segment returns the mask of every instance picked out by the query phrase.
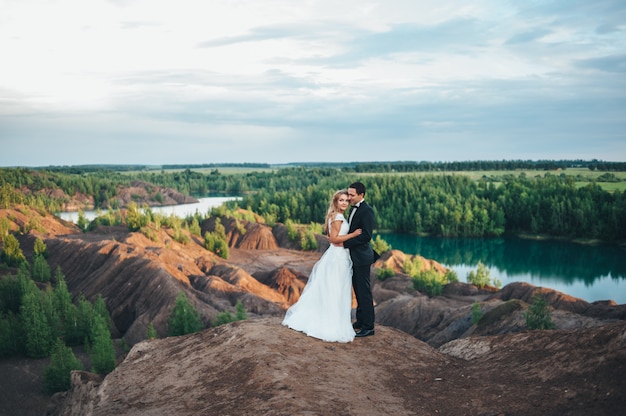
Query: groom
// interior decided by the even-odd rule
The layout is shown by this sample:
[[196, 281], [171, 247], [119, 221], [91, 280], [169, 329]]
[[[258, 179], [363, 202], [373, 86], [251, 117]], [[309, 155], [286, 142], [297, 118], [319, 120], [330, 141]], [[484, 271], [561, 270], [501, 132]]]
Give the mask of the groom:
[[373, 209], [364, 201], [366, 191], [364, 185], [360, 182], [353, 182], [348, 189], [348, 197], [352, 206], [349, 217], [349, 233], [360, 228], [363, 232], [358, 236], [343, 242], [343, 246], [349, 249], [353, 265], [352, 283], [357, 302], [356, 321], [352, 326], [356, 331], [356, 337], [362, 337], [374, 335], [374, 322], [375, 318], [372, 294], [370, 284], [370, 268], [374, 260], [374, 252], [370, 245], [375, 222]]

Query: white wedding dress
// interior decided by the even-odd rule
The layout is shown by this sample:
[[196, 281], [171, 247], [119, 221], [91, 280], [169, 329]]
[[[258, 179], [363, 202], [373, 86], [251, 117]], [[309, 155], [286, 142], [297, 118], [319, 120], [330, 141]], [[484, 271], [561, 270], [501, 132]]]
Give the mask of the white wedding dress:
[[[338, 247], [331, 244], [313, 268], [306, 285], [301, 294], [299, 300], [288, 309], [282, 324], [295, 330], [303, 332], [312, 337], [331, 342], [352, 342], [355, 336], [351, 321], [352, 287], [352, 262], [349, 255], [349, 250], [342, 247]], [[339, 235], [344, 235], [348, 233], [349, 226], [342, 214], [337, 214], [335, 220], [341, 220], [342, 224]]]

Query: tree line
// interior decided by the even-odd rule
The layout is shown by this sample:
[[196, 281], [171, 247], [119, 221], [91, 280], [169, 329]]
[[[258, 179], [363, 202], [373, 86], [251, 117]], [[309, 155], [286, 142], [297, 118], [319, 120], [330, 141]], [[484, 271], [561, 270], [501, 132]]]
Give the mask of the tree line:
[[[473, 181], [468, 176], [457, 175], [375, 175], [361, 177], [367, 189], [366, 200], [375, 208], [378, 230], [452, 237], [482, 237], [499, 236], [509, 233], [529, 233], [571, 238], [593, 238], [609, 241], [623, 241], [626, 237], [626, 192], [606, 192], [594, 183], [579, 188], [571, 177], [547, 173], [531, 178], [524, 175], [505, 175], [499, 184], [487, 181]], [[268, 222], [283, 222], [289, 219], [303, 224], [323, 218], [333, 190], [348, 186], [357, 176], [335, 175], [320, 179], [316, 185], [298, 186], [297, 176], [293, 178], [294, 188], [287, 190], [262, 189], [246, 195], [237, 203], [265, 217]]]
[[593, 182], [581, 187], [565, 172], [539, 171], [534, 177], [504, 172], [497, 177], [474, 180], [464, 175], [436, 174], [423, 175], [355, 172], [353, 168], [315, 168], [294, 167], [268, 171], [225, 175], [216, 170], [206, 174], [190, 170], [174, 171], [118, 173], [104, 172], [76, 175], [19, 169], [0, 169], [0, 208], [16, 200], [55, 212], [59, 203], [36, 191], [41, 189], [59, 187], [68, 195], [79, 190], [104, 202], [117, 192], [117, 187], [136, 179], [171, 188], [190, 195], [205, 195], [210, 192], [221, 192], [244, 196], [238, 204], [263, 216], [268, 223], [291, 221], [302, 224], [317, 222], [324, 218], [328, 202], [334, 190], [347, 187], [353, 180], [361, 180], [368, 188], [366, 198], [376, 211], [379, 230], [453, 237], [481, 237], [500, 236], [507, 233], [527, 233], [572, 238], [591, 238], [609, 241], [620, 241], [626, 238], [626, 192], [606, 192]]

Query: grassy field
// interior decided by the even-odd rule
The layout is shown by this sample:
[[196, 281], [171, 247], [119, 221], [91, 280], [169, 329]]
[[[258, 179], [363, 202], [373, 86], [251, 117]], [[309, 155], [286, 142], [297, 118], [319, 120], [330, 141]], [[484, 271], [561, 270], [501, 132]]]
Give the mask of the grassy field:
[[[371, 173], [361, 173], [357, 176], [371, 176], [384, 174], [425, 176], [428, 175], [460, 175], [467, 176], [474, 180], [478, 180], [487, 179], [497, 184], [507, 175], [519, 176], [523, 174], [529, 178], [539, 177], [543, 177], [547, 175], [565, 175], [573, 178], [578, 187], [583, 187], [594, 181], [605, 191], [613, 192], [618, 191], [622, 192], [626, 191], [626, 172], [610, 172], [619, 181], [615, 182], [597, 182], [598, 178], [608, 173], [606, 172], [592, 171], [586, 168], [569, 168], [571, 169], [552, 171], [530, 170], [516, 170], [512, 171], [506, 170], [466, 171], [419, 172], [385, 173], [369, 172]], [[209, 174], [217, 169], [221, 175], [239, 175], [248, 174], [254, 172], [274, 172], [280, 169], [275, 167], [265, 168], [243, 167], [235, 167], [201, 168], [192, 169], [190, 170], [204, 174]], [[170, 169], [164, 171], [169, 172], [182, 171], [186, 169]]]
[[[597, 182], [599, 177], [606, 174], [607, 172], [592, 171], [586, 168], [572, 168], [565, 170], [551, 171], [529, 170], [515, 170], [511, 171], [507, 170], [465, 171], [420, 172], [413, 172], [391, 173], [398, 175], [414, 175], [418, 176], [437, 175], [450, 175], [467, 176], [474, 180], [478, 180], [487, 179], [492, 181], [496, 184], [500, 183], [505, 176], [512, 175], [517, 177], [523, 174], [528, 178], [541, 177], [548, 175], [558, 176], [563, 175], [573, 178], [578, 187], [583, 187], [595, 181], [603, 190], [611, 192], [618, 191], [622, 192], [626, 191], [626, 172], [610, 172], [617, 178], [618, 182]], [[381, 173], [369, 173], [365, 175], [378, 175]]]

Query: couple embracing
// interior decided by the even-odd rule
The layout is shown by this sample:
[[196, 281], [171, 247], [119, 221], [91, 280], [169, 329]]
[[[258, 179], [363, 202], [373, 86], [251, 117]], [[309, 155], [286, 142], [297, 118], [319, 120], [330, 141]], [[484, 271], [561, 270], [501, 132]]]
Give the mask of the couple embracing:
[[[375, 259], [375, 255], [370, 243], [375, 222], [373, 209], [365, 202], [365, 186], [360, 182], [355, 182], [346, 190], [337, 191], [333, 196], [329, 206], [324, 227], [331, 244], [313, 268], [306, 285], [298, 301], [288, 309], [282, 324], [316, 338], [331, 342], [351, 342], [354, 338], [374, 335], [374, 309], [370, 283], [370, 268]], [[356, 321], [351, 323], [352, 288], [357, 299]], [[343, 215], [351, 204], [348, 220]]]

